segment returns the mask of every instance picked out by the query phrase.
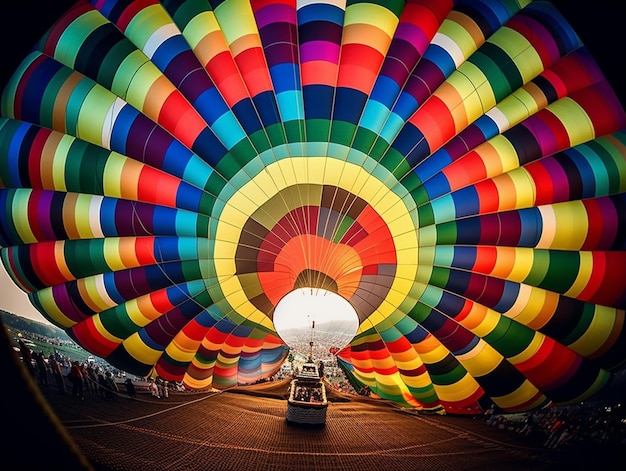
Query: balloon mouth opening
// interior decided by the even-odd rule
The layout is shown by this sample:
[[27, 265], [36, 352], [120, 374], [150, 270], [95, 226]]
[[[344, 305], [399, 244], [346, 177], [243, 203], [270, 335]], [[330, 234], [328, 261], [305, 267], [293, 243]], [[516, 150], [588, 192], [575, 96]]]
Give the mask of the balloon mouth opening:
[[359, 319], [354, 308], [346, 299], [332, 291], [321, 288], [301, 287], [292, 291], [282, 298], [275, 308], [273, 320], [276, 331], [282, 340], [293, 350], [307, 357], [311, 356], [316, 360], [322, 360], [328, 358], [348, 345], [354, 337], [359, 327]]

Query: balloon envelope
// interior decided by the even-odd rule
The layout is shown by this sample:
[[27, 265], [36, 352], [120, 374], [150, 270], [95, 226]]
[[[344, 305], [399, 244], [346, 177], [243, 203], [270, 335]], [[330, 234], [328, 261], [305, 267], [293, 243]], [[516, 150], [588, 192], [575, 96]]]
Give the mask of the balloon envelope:
[[3, 93], [0, 129], [0, 257], [12, 277], [46, 319], [63, 328], [86, 349], [128, 372], [182, 382], [191, 389], [225, 388], [271, 377], [290, 352], [273, 323], [275, 308], [282, 299], [300, 288], [331, 290], [353, 306], [360, 324], [348, 346], [335, 353], [353, 382], [405, 407], [473, 414], [492, 403], [510, 412], [583, 400], [600, 391], [626, 356], [624, 319], [626, 247], [623, 216], [626, 212], [626, 115], [584, 44], [559, 13], [547, 2], [253, 0], [107, 2], [80, 1], [58, 20], [20, 65]]

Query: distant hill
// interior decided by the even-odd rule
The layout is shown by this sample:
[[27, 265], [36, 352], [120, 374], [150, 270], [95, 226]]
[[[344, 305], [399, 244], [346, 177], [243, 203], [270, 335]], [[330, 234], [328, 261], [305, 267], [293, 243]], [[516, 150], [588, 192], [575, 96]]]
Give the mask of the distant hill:
[[67, 333], [59, 327], [35, 321], [0, 309], [0, 318], [4, 326], [17, 330], [31, 332], [35, 334], [45, 336], [51, 338], [59, 338], [63, 340], [71, 340]]

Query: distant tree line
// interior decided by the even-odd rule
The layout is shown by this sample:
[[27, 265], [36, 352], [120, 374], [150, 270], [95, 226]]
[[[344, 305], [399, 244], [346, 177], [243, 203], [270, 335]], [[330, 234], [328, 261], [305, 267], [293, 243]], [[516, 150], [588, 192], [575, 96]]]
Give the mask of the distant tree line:
[[65, 331], [58, 327], [51, 325], [35, 321], [0, 309], [0, 317], [4, 326], [17, 330], [31, 332], [35, 334], [52, 338], [59, 338], [65, 340], [71, 340]]

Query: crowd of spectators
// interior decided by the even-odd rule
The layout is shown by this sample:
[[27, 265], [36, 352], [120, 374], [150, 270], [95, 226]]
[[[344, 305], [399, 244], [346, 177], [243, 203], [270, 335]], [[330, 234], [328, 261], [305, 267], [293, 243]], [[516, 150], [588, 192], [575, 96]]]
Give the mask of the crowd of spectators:
[[[17, 339], [20, 358], [43, 391], [51, 390], [61, 394], [69, 394], [83, 401], [86, 396], [97, 396], [109, 401], [116, 401], [119, 395], [125, 393], [129, 398], [137, 399], [137, 392], [151, 392], [151, 385], [157, 390], [156, 398], [167, 397], [170, 389], [178, 391], [185, 390], [181, 383], [169, 383], [159, 378], [150, 382], [142, 378], [125, 378], [122, 373], [113, 371], [95, 361], [80, 362], [72, 359], [56, 350], [46, 358], [43, 351], [35, 352], [21, 339]], [[48, 377], [53, 377], [55, 381], [50, 381]]]
[[542, 443], [545, 447], [554, 449], [572, 447], [583, 445], [592, 445], [612, 447], [626, 447], [626, 412], [623, 405], [619, 400], [607, 401], [583, 402], [575, 405], [537, 410], [521, 414], [489, 414], [485, 422], [489, 426], [516, 432], [523, 436], [532, 438]]
[[[513, 414], [501, 413], [492, 408], [485, 412], [485, 422], [487, 426], [514, 432], [538, 442], [551, 449], [565, 449], [583, 444], [613, 447], [626, 447], [626, 411], [622, 402], [624, 398], [619, 395], [611, 398], [578, 403], [574, 405], [548, 408], [522, 413]], [[81, 363], [69, 359], [56, 351], [46, 358], [42, 352], [33, 352], [21, 339], [18, 343], [21, 358], [42, 389], [53, 387], [61, 394], [68, 393], [83, 399], [86, 393], [100, 396], [108, 400], [115, 400], [120, 393], [122, 383], [129, 397], [135, 399], [137, 390], [150, 393], [156, 398], [168, 397], [168, 391], [186, 391], [182, 383], [168, 383], [157, 377], [156, 380], [134, 382], [128, 378], [120, 379], [119, 385], [111, 373], [93, 362]], [[367, 395], [367, 391], [356, 391], [338, 368], [330, 367], [323, 375], [328, 385], [335, 390], [354, 395]], [[626, 385], [626, 373], [622, 373], [621, 381]], [[54, 378], [54, 382], [48, 380], [48, 374]]]

